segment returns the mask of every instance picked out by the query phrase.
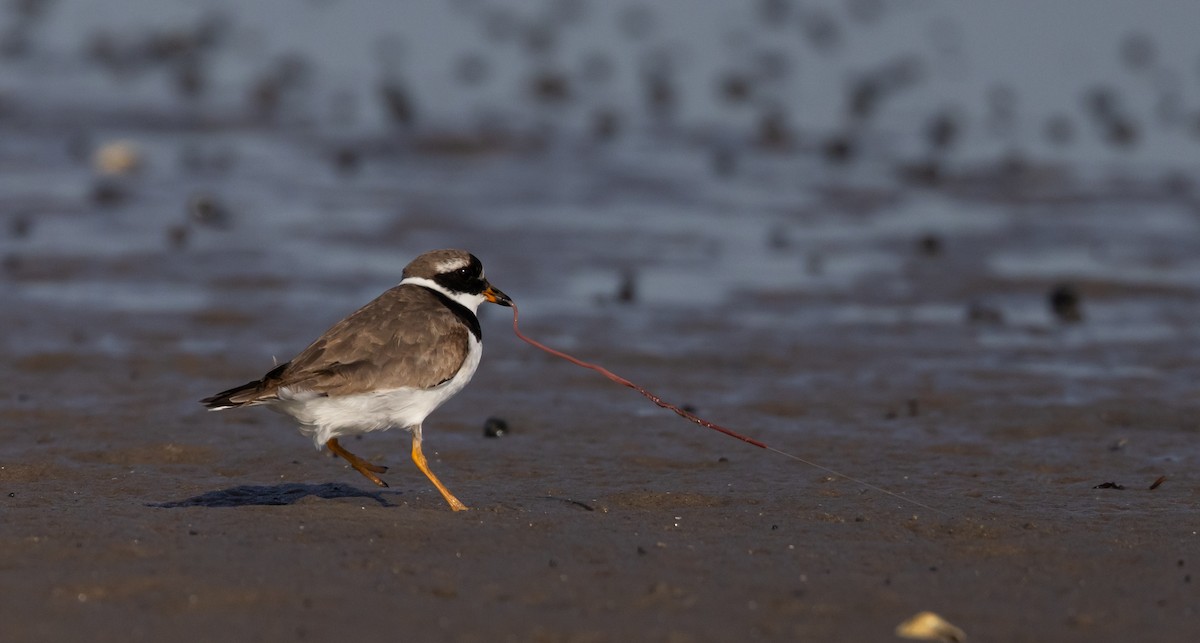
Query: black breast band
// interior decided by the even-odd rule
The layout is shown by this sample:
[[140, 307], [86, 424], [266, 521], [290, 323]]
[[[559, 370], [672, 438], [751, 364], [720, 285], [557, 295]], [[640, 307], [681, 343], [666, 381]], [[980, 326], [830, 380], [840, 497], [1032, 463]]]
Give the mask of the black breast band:
[[451, 299], [442, 293], [430, 288], [426, 288], [432, 293], [461, 321], [465, 324], [478, 341], [482, 342], [481, 327], [477, 316], [466, 307], [459, 303]]

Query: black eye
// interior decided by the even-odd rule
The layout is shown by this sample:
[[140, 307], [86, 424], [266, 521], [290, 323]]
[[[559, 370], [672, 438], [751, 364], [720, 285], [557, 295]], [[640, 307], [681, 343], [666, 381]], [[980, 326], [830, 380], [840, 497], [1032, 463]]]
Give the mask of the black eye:
[[469, 267], [464, 267], [455, 271], [455, 273], [461, 276], [465, 277], [469, 276], [470, 272]]

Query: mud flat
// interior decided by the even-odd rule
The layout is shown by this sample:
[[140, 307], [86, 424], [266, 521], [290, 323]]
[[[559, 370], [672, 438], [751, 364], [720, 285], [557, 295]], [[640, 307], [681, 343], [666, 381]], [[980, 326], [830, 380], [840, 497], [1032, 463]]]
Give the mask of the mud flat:
[[[849, 3], [866, 38], [841, 38], [830, 14], [802, 12], [814, 23], [785, 33], [805, 69], [846, 78], [803, 77], [805, 99], [833, 97], [811, 87], [850, 87], [862, 59], [907, 91], [902, 109], [879, 109], [879, 86], [861, 85], [862, 113], [806, 123], [808, 112], [752, 114], [759, 104], [689, 106], [679, 112], [741, 114], [721, 128], [670, 121], [673, 79], [742, 101], [763, 76], [768, 94], [786, 95], [789, 58], [739, 49], [736, 58], [764, 66], [741, 76], [697, 62], [672, 79], [669, 43], [677, 23], [636, 10], [595, 20], [629, 31], [612, 51], [636, 51], [637, 60], [586, 56], [583, 77], [524, 74], [559, 42], [542, 32], [512, 36], [521, 21], [464, 1], [434, 12], [402, 46], [353, 22], [378, 23], [360, 3], [278, 3], [127, 24], [94, 8], [39, 17], [42, 3], [18, 2], [0, 39], [0, 479], [0, 641], [888, 641], [899, 623], [928, 609], [963, 629], [970, 641], [1200, 641], [1200, 326], [1200, 204], [1192, 176], [1193, 144], [1170, 82], [1190, 75], [1156, 67], [1154, 41], [1134, 33], [1121, 51], [1132, 70], [1086, 95], [1105, 129], [1095, 129], [1072, 96], [1068, 108], [989, 90], [995, 132], [1057, 109], [1049, 141], [1001, 140], [942, 104], [956, 67], [906, 56], [912, 43], [975, 47], [924, 2], [891, 14], [890, 3]], [[489, 279], [521, 304], [523, 329], [542, 341], [604, 365], [703, 416], [894, 495], [684, 422], [619, 386], [519, 343], [503, 310], [484, 310], [485, 357], [473, 383], [425, 423], [432, 469], [473, 510], [453, 514], [408, 459], [408, 438], [396, 430], [350, 442], [352, 451], [391, 468], [379, 490], [266, 410], [207, 414], [196, 400], [259, 375], [396, 281], [410, 258], [437, 247], [465, 247], [484, 259]], [[475, 50], [434, 57], [466, 32], [516, 61], [485, 83], [488, 58]], [[570, 40], [582, 3], [562, 3], [563, 57], [591, 54], [593, 39]], [[446, 100], [448, 68], [491, 88], [474, 102]], [[427, 117], [440, 103], [457, 121], [429, 126], [406, 111], [405, 86]], [[301, 12], [283, 44], [266, 37], [280, 7]], [[1164, 91], [1161, 122], [1137, 118], [1149, 87]], [[742, 47], [748, 28], [721, 21], [710, 41]], [[508, 422], [504, 438], [483, 436], [491, 417]], [[569, 91], [616, 74], [611, 90]], [[854, 50], [888, 36], [898, 51]], [[857, 122], [863, 131], [821, 130], [830, 123]]]

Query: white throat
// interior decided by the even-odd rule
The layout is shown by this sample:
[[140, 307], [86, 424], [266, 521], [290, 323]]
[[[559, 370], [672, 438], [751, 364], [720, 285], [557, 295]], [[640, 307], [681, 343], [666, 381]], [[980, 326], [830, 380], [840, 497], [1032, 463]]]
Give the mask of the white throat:
[[456, 292], [450, 291], [432, 280], [421, 277], [409, 277], [401, 280], [400, 285], [411, 284], [425, 287], [440, 293], [459, 304], [465, 307], [473, 313], [477, 313], [478, 307], [487, 299], [481, 294], [475, 294]]

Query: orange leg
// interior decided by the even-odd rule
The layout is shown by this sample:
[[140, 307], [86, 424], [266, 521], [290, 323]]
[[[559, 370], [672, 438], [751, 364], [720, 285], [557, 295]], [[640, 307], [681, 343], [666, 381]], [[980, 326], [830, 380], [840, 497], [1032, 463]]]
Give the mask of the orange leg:
[[413, 440], [412, 455], [413, 460], [417, 466], [435, 486], [454, 511], [463, 511], [468, 510], [468, 507], [456, 498], [440, 481], [429, 468], [425, 457], [421, 448], [421, 428], [418, 424], [412, 431]]
[[378, 477], [375, 473], [385, 473], [389, 468], [383, 466], [375, 465], [351, 453], [341, 446], [336, 438], [329, 440], [326, 444], [330, 451], [348, 461], [353, 468], [376, 484], [381, 487], [388, 487], [387, 483]]

